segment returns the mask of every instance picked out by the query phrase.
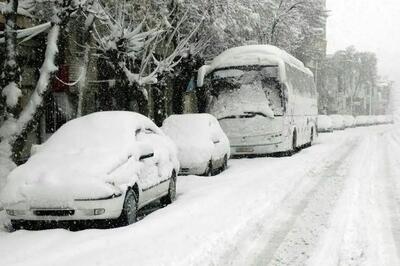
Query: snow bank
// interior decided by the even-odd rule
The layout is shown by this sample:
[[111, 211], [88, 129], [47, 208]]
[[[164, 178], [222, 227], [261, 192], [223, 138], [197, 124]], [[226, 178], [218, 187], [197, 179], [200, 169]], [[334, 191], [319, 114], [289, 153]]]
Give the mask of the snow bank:
[[[45, 143], [38, 150], [25, 164], [20, 166], [10, 173], [8, 180], [0, 198], [6, 205], [22, 201], [37, 202], [42, 206], [48, 204], [70, 204], [74, 199], [85, 198], [98, 198], [105, 197], [118, 193], [137, 180], [141, 165], [138, 160], [141, 155], [143, 142], [137, 133], [140, 129], [143, 133], [147, 128], [157, 133], [160, 137], [154, 137], [148, 145], [157, 145], [163, 137], [165, 143], [167, 139], [151, 120], [139, 114], [128, 112], [101, 112], [82, 117], [71, 121], [64, 125]], [[161, 145], [155, 152], [154, 159], [160, 162], [160, 176], [168, 177], [174, 167], [179, 167], [178, 163], [174, 156], [175, 151], [172, 143], [164, 145], [164, 151]], [[145, 179], [140, 185], [145, 188], [161, 180]]]

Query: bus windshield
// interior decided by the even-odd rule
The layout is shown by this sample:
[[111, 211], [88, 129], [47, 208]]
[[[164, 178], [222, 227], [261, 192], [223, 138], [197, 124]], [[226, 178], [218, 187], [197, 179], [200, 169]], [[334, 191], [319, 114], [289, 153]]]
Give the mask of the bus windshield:
[[211, 78], [212, 93], [214, 96], [209, 106], [209, 111], [219, 119], [241, 118], [259, 116], [269, 117], [280, 116], [284, 115], [284, 108], [283, 97], [281, 87], [277, 79], [278, 67], [258, 67], [249, 67], [222, 69], [213, 72]]

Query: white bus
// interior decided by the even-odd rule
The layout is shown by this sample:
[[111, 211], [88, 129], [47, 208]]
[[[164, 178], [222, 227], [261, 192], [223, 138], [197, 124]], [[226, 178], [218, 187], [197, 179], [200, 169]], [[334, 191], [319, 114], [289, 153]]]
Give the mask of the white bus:
[[244, 156], [274, 154], [291, 154], [300, 148], [312, 145], [316, 137], [317, 131], [317, 93], [312, 72], [301, 62], [284, 51], [276, 47], [267, 45], [252, 45], [229, 49], [218, 56], [208, 65], [199, 68], [197, 83], [198, 87], [207, 86], [210, 96], [207, 104], [208, 112], [214, 115], [219, 121], [231, 144], [231, 154], [235, 156]]

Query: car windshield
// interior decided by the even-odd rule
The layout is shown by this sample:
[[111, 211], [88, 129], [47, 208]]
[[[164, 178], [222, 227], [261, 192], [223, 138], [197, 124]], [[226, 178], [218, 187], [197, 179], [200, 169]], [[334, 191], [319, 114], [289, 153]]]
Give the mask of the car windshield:
[[233, 68], [217, 70], [212, 75], [212, 88], [213, 98], [209, 106], [209, 112], [215, 115], [219, 120], [233, 118], [245, 118], [257, 116], [271, 117], [284, 115], [284, 107], [281, 87], [277, 79], [277, 67], [247, 67], [245, 68]]

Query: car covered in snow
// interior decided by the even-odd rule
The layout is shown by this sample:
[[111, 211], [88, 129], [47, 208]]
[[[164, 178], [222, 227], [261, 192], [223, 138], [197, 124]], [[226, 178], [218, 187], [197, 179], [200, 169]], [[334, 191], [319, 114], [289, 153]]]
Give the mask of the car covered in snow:
[[346, 128], [345, 125], [344, 119], [342, 115], [330, 115], [330, 117], [332, 121], [332, 125], [334, 130], [344, 130]]
[[318, 127], [318, 132], [333, 132], [333, 128], [332, 119], [327, 115], [319, 115], [318, 118], [318, 123], [317, 121]]
[[358, 126], [367, 126], [368, 124], [368, 116], [363, 115], [361, 116], [357, 116], [355, 122], [357, 127]]
[[191, 174], [198, 175], [205, 175], [209, 176], [215, 174], [217, 170], [222, 171], [226, 169], [230, 153], [230, 144], [227, 137], [221, 128], [216, 118], [209, 114], [185, 114], [181, 115], [173, 115], [164, 120], [162, 129], [176, 144], [178, 151], [178, 156], [180, 164], [180, 174], [187, 175]]
[[72, 120], [65, 124], [43, 144], [36, 148], [34, 153], [25, 164], [18, 167], [10, 173], [1, 195], [1, 200], [14, 228], [26, 228], [33, 224], [40, 224], [44, 221], [84, 221], [103, 220], [115, 222], [119, 225], [127, 225], [135, 222], [138, 210], [148, 204], [159, 199], [166, 204], [171, 203], [176, 198], [176, 176], [180, 169], [175, 144], [149, 119], [134, 112], [112, 111], [95, 113]]
[[355, 125], [355, 118], [351, 115], [344, 115], [343, 118], [344, 123], [346, 128], [353, 128]]

